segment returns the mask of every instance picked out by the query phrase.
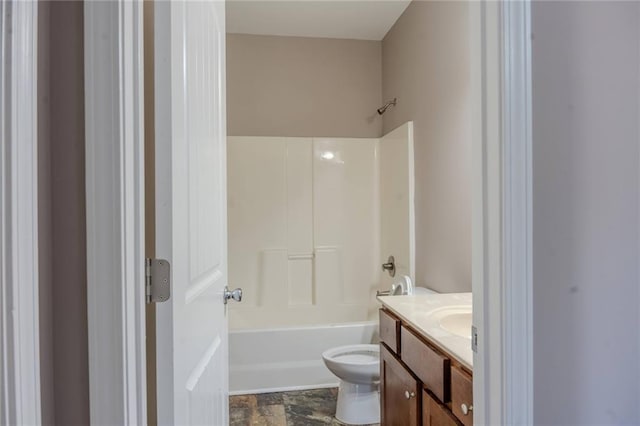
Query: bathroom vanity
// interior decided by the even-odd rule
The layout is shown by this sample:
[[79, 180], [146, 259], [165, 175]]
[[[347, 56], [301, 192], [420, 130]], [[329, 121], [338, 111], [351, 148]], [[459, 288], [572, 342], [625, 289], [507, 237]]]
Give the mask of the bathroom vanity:
[[418, 296], [394, 296], [378, 297], [384, 306], [379, 310], [380, 356], [380, 370], [381, 425], [426, 426], [473, 425], [471, 327], [471, 295], [467, 293]]

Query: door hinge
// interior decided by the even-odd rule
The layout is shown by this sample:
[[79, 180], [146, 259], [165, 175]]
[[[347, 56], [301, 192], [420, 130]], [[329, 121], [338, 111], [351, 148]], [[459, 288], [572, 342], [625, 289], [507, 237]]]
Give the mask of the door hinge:
[[147, 258], [145, 261], [145, 275], [146, 303], [157, 303], [167, 301], [170, 297], [170, 265], [168, 261], [163, 259], [151, 259]]
[[476, 327], [474, 326], [472, 326], [472, 333], [471, 344], [471, 348], [474, 353], [477, 353], [478, 351], [478, 332]]

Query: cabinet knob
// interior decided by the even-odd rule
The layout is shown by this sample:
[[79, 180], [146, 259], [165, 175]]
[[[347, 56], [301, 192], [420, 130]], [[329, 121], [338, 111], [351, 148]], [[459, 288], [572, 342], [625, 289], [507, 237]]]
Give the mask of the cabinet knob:
[[464, 403], [462, 404], [461, 405], [461, 410], [462, 412], [465, 416], [468, 415], [469, 412], [473, 410], [473, 405], [467, 406], [468, 405]]
[[415, 397], [415, 392], [411, 391], [411, 392], [407, 390], [406, 392], [405, 390], [405, 396], [407, 400], [408, 400]]

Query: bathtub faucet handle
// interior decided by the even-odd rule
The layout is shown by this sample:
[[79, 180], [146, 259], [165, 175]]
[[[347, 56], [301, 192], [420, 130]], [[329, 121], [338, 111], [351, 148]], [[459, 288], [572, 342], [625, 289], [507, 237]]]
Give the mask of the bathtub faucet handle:
[[389, 256], [387, 262], [382, 264], [382, 269], [383, 271], [387, 271], [391, 277], [395, 277], [396, 268], [394, 256]]
[[230, 289], [226, 286], [225, 285], [223, 296], [224, 304], [227, 304], [228, 300], [232, 299], [238, 302], [241, 302], [242, 298], [242, 290], [241, 288], [237, 288], [233, 290], [228, 290]]

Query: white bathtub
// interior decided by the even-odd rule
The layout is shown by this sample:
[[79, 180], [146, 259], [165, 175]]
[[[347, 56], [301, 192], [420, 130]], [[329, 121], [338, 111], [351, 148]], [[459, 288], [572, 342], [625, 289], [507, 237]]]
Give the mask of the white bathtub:
[[245, 330], [229, 331], [230, 391], [232, 395], [251, 393], [259, 393], [318, 388], [338, 386], [338, 379], [329, 372], [323, 362], [321, 355], [327, 349], [338, 346], [354, 344], [378, 343], [378, 322], [360, 322], [336, 325], [258, 330]]

